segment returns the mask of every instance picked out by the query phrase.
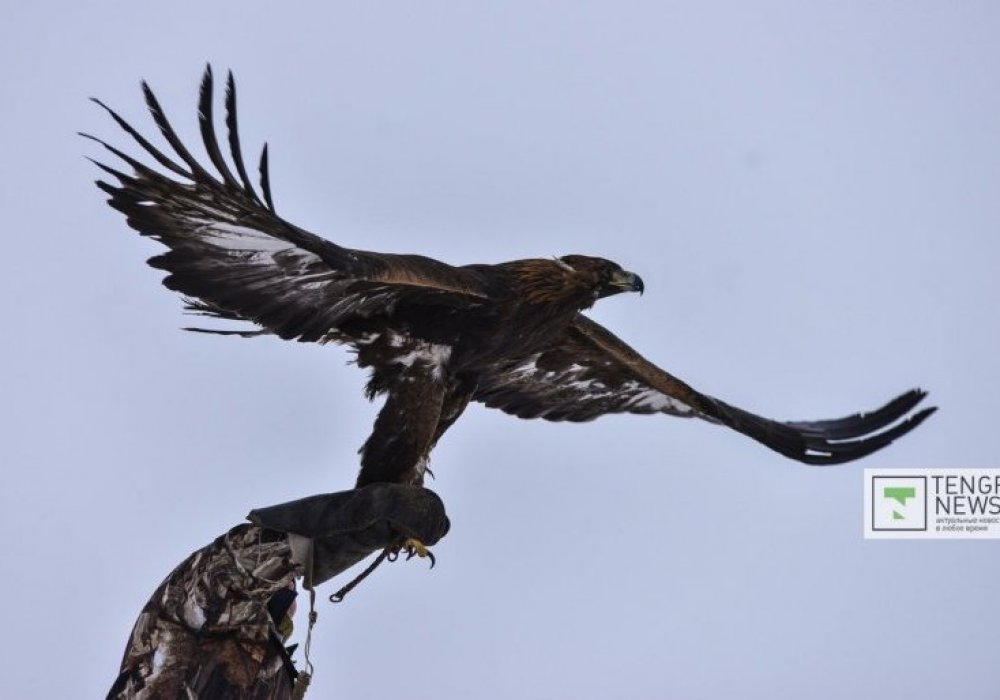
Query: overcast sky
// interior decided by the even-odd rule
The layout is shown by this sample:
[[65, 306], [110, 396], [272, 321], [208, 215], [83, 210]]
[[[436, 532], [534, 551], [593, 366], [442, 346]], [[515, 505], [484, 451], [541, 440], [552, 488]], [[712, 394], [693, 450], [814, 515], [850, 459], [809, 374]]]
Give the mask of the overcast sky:
[[907, 438], [860, 463], [819, 470], [788, 461], [736, 433], [697, 421], [624, 415], [577, 426], [528, 421], [473, 406], [437, 447], [432, 466], [453, 523], [432, 572], [422, 563], [386, 565], [339, 606], [320, 602], [312, 697], [406, 698], [997, 698], [1000, 682], [997, 591], [1000, 560], [997, 542], [867, 542], [862, 539], [862, 467], [995, 467], [1000, 356], [1000, 6], [990, 2], [713, 3], [565, 2], [443, 3], [411, 3], [236, 3], [8, 2], [0, 28], [3, 223], [2, 464], [4, 648], [3, 698], [100, 697], [113, 680], [132, 622], [152, 590], [177, 562], [260, 506], [350, 486], [377, 407], [362, 398], [364, 377], [341, 348], [187, 335], [180, 302], [143, 262], [159, 248], [131, 231], [94, 186], [96, 148], [74, 134], [82, 129], [127, 146], [127, 139], [87, 97], [99, 96], [152, 136], [137, 81], [148, 79], [183, 137], [196, 140], [196, 90], [205, 62], [237, 73], [245, 148], [270, 141], [274, 199], [285, 218], [342, 244], [466, 263], [574, 253], [604, 255], [643, 275], [647, 293], [604, 300], [593, 315], [651, 359], [709, 394], [776, 419], [830, 418], [870, 408], [915, 385], [928, 389], [940, 412]]

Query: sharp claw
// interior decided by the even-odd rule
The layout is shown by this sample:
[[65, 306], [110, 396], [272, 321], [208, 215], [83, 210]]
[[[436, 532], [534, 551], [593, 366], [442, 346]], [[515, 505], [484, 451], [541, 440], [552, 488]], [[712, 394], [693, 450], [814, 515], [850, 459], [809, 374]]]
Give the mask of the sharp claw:
[[431, 565], [430, 569], [434, 567], [436, 560], [434, 556], [422, 542], [414, 538], [407, 538], [400, 546], [398, 551], [405, 551], [407, 554], [406, 561], [410, 560], [415, 556], [422, 558], [429, 558]]

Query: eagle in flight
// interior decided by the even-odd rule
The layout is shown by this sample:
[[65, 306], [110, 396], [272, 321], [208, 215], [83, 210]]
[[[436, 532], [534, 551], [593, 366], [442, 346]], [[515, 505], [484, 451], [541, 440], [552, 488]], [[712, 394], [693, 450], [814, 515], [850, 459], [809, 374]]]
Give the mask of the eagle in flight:
[[387, 396], [370, 436], [362, 447], [358, 487], [375, 482], [422, 483], [431, 450], [472, 400], [523, 418], [582, 422], [610, 413], [667, 414], [723, 424], [794, 460], [819, 466], [846, 462], [871, 454], [920, 425], [936, 408], [915, 409], [926, 393], [911, 389], [875, 411], [829, 420], [780, 422], [761, 417], [700, 392], [656, 366], [583, 312], [602, 298], [624, 292], [643, 292], [642, 278], [609, 260], [583, 255], [454, 266], [421, 255], [380, 253], [343, 247], [296, 226], [276, 213], [270, 188], [266, 144], [259, 159], [260, 195], [250, 180], [239, 142], [235, 85], [230, 71], [224, 96], [229, 161], [224, 157], [213, 120], [213, 74], [209, 65], [200, 84], [199, 129], [213, 171], [200, 164], [180, 140], [147, 83], [142, 84], [148, 110], [173, 154], [160, 150], [100, 100], [94, 100], [160, 167], [155, 169], [101, 140], [86, 134], [130, 167], [131, 174], [94, 161], [118, 183], [96, 182], [132, 228], [169, 248], [148, 263], [167, 272], [163, 285], [184, 295], [187, 309], [200, 315], [254, 324], [253, 330], [208, 332], [245, 336], [272, 334], [290, 341], [344, 344], [356, 352], [358, 365], [371, 369], [367, 397]]

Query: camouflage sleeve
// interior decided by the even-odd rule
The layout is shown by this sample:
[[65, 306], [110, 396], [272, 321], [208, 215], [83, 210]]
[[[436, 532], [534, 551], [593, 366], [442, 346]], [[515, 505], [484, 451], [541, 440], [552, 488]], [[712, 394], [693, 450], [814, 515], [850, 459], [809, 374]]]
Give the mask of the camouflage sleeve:
[[289, 697], [293, 676], [286, 664], [280, 637], [267, 609], [267, 601], [279, 590], [287, 587], [303, 570], [293, 562], [287, 536], [244, 523], [186, 558], [158, 587], [137, 620], [124, 655], [120, 674], [108, 698], [237, 697], [258, 700]]
[[439, 496], [421, 487], [380, 483], [349, 491], [315, 496], [251, 511], [251, 524], [239, 525], [182, 561], [162, 582], [143, 609], [130, 635], [118, 677], [107, 698], [145, 700], [185, 698], [239, 698], [243, 700], [278, 700], [290, 697], [296, 674], [268, 608], [269, 601], [309, 569], [314, 585], [329, 579], [378, 550], [400, 543], [402, 538], [416, 538], [429, 547], [446, 534], [450, 525]]

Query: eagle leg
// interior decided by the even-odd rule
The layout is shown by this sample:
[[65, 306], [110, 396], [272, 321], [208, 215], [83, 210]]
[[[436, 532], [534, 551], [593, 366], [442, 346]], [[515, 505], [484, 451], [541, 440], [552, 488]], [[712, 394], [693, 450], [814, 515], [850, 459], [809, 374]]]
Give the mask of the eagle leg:
[[382, 482], [421, 485], [428, 455], [431, 450], [441, 415], [446, 390], [445, 384], [430, 371], [422, 371], [412, 368], [396, 378], [389, 387], [387, 399], [376, 420], [373, 432], [361, 449], [361, 469], [355, 487], [360, 488], [371, 483]]
[[447, 391], [443, 399], [439, 420], [431, 444], [432, 449], [443, 435], [459, 418], [467, 407], [475, 392], [475, 381], [468, 378], [453, 377], [448, 384]]

